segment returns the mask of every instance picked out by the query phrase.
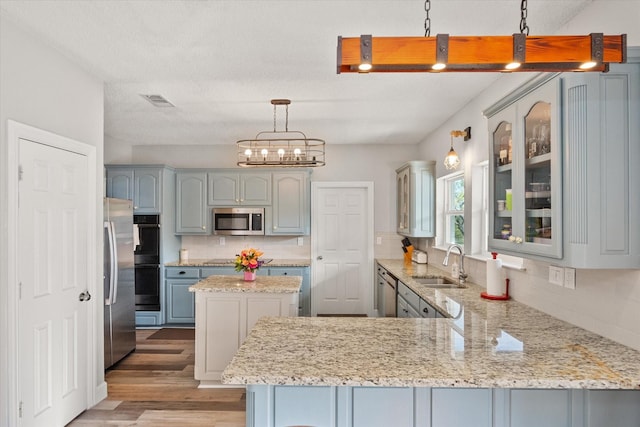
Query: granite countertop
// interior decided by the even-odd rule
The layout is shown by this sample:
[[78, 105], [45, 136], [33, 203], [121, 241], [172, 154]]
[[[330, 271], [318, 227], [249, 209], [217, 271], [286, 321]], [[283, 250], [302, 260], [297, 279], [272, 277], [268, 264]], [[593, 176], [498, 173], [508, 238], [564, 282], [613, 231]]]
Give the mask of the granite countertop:
[[308, 385], [469, 387], [562, 389], [640, 389], [640, 352], [545, 314], [515, 301], [491, 301], [479, 298], [483, 288], [470, 282], [465, 289], [432, 289], [413, 281], [412, 276], [447, 276], [446, 272], [428, 265], [413, 264], [405, 266], [402, 260], [376, 260], [422, 297], [450, 317], [437, 319], [355, 318], [326, 317], [316, 318], [263, 318], [256, 325], [223, 374], [222, 381], [227, 384], [267, 384]]
[[255, 281], [249, 282], [245, 281], [239, 276], [235, 276], [213, 275], [189, 287], [190, 292], [238, 293], [248, 292], [257, 293], [296, 293], [300, 291], [302, 281], [302, 277], [298, 276], [257, 276]]
[[[190, 259], [186, 262], [182, 263], [178, 261], [165, 263], [165, 267], [223, 267], [234, 266], [235, 257], [231, 257], [227, 259]], [[263, 265], [263, 267], [307, 267], [311, 265], [310, 259], [274, 259]]]

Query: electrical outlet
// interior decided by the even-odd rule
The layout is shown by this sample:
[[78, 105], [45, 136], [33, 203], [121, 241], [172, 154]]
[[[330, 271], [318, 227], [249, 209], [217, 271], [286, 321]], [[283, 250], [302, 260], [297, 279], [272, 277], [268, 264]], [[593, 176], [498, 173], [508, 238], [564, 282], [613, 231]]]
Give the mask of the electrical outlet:
[[552, 284], [558, 285], [559, 286], [563, 286], [564, 284], [564, 272], [562, 267], [553, 266], [549, 266], [549, 279], [548, 281]]
[[304, 238], [302, 237], [298, 237], [297, 240], [297, 245], [299, 246], [303, 246], [304, 242]]
[[576, 289], [576, 270], [573, 268], [565, 268], [564, 271], [564, 287], [572, 289]]
[[219, 244], [220, 246], [224, 246], [226, 244], [226, 240], [225, 237], [220, 237], [219, 240]]

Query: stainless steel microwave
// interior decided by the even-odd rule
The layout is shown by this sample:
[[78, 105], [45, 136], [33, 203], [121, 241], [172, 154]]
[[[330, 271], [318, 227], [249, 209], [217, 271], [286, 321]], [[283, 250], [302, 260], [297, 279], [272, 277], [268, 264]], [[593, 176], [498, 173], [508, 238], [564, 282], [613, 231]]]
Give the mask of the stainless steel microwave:
[[251, 208], [230, 207], [226, 208], [213, 208], [213, 235], [264, 235], [264, 208]]

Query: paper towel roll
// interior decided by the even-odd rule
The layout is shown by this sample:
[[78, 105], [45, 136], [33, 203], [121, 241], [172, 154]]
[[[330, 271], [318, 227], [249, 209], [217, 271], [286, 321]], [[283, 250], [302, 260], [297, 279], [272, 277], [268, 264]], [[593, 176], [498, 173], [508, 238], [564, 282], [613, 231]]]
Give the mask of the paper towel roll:
[[189, 253], [187, 249], [180, 249], [179, 254], [179, 263], [188, 263]]
[[492, 259], [488, 259], [486, 263], [486, 272], [487, 294], [493, 296], [500, 296], [505, 294], [504, 281], [502, 277], [502, 264], [501, 260], [494, 258], [498, 255], [495, 253], [491, 254], [495, 257]]

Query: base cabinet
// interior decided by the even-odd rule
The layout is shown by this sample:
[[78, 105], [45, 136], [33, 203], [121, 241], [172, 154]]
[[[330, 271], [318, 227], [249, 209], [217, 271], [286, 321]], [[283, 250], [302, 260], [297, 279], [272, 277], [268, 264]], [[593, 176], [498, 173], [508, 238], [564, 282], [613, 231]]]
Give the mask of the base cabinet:
[[236, 274], [233, 267], [166, 267], [165, 291], [166, 299], [166, 317], [160, 324], [164, 323], [171, 324], [195, 324], [195, 301], [194, 294], [189, 291], [189, 287], [203, 279], [213, 275], [231, 275]]
[[259, 318], [264, 316], [295, 317], [298, 312], [298, 294], [252, 293], [196, 292], [196, 320], [195, 357], [194, 378], [201, 381], [200, 386], [205, 386], [219, 382], [222, 373], [233, 357]]
[[248, 385], [247, 390], [247, 427], [309, 425], [344, 427], [374, 427], [403, 426], [426, 427], [540, 427], [586, 427], [601, 426], [636, 427], [640, 424], [640, 391], [612, 390], [552, 390], [530, 389], [484, 389], [409, 387], [288, 386], [267, 385]]

